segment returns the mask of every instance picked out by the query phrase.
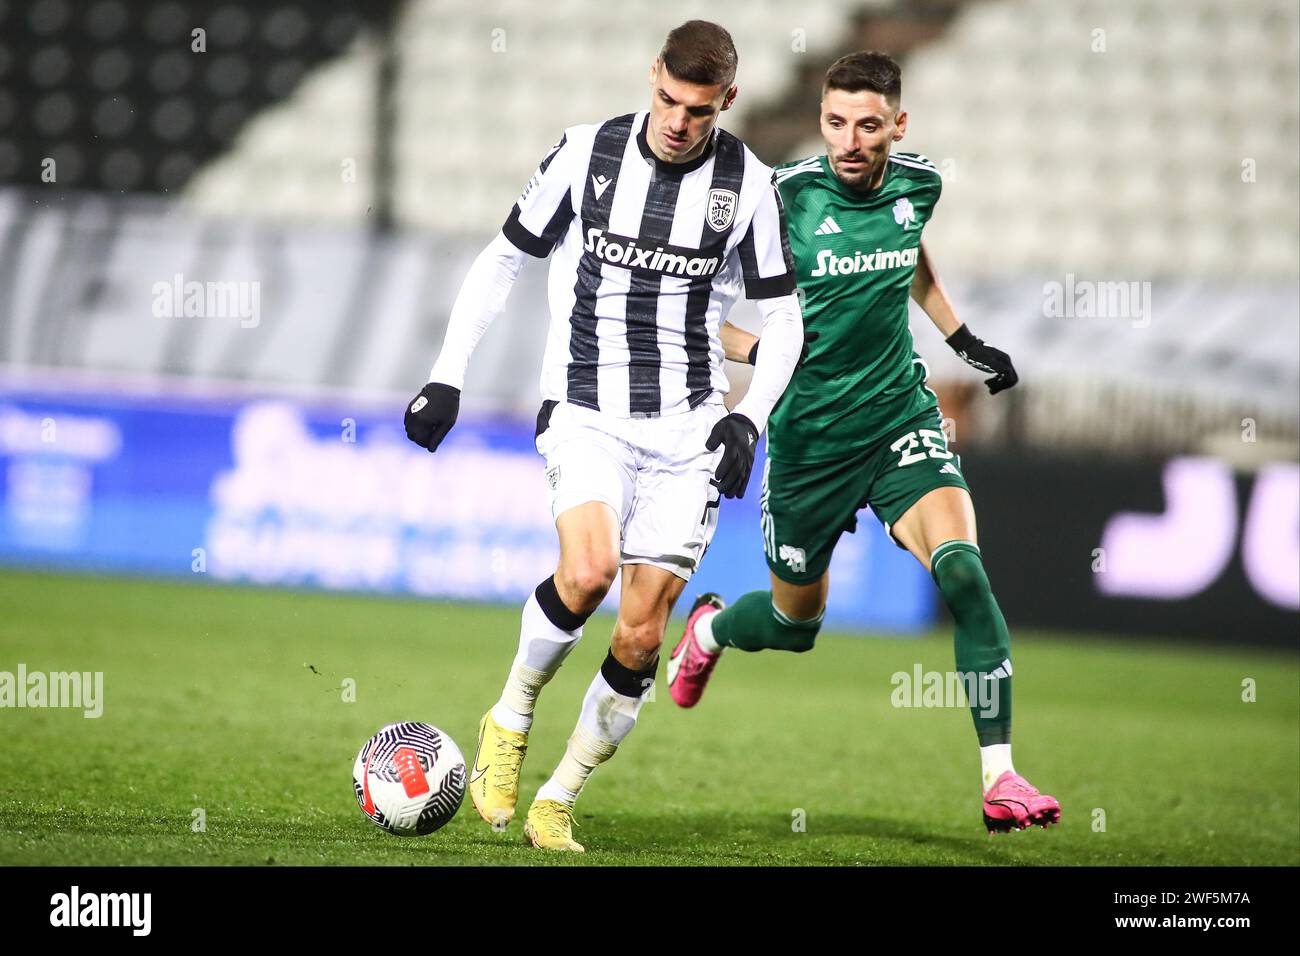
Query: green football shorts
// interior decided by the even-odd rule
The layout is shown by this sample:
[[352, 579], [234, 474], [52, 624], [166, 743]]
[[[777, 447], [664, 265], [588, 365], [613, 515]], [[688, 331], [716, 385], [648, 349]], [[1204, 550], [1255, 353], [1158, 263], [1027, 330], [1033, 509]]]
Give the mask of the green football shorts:
[[906, 422], [878, 442], [846, 458], [816, 463], [797, 463], [767, 460], [762, 479], [761, 520], [768, 567], [782, 580], [796, 585], [817, 581], [827, 569], [840, 534], [857, 530], [857, 511], [869, 505], [888, 533], [893, 523], [930, 490], [951, 486], [969, 489], [961, 473], [959, 456], [949, 450], [937, 411], [932, 409]]

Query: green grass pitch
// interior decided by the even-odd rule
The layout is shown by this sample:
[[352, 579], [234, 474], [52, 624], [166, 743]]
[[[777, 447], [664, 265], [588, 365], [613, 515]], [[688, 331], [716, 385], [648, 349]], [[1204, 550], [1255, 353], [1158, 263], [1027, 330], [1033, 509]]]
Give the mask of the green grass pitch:
[[[522, 841], [522, 811], [560, 756], [584, 690], [607, 647], [611, 619], [599, 616], [541, 700], [524, 769], [521, 813], [506, 833], [494, 833], [466, 802], [449, 826], [427, 838], [396, 839], [368, 823], [354, 803], [349, 770], [360, 744], [383, 723], [400, 719], [426, 720], [449, 732], [471, 759], [479, 717], [497, 695], [516, 644], [518, 609], [193, 584], [6, 572], [0, 575], [0, 669], [104, 671], [104, 713], [98, 720], [68, 710], [0, 709], [0, 745], [6, 780], [0, 795], [0, 864], [849, 864], [1173, 864], [1300, 864], [1300, 672], [1295, 654], [1029, 632], [1014, 633], [1016, 767], [1063, 802], [1062, 825], [990, 838], [981, 827], [977, 749], [967, 710], [893, 708], [891, 673], [951, 668], [951, 638], [944, 632], [917, 639], [868, 639], [825, 633], [809, 655], [728, 653], [700, 707], [685, 712], [672, 705], [662, 681], [621, 753], [595, 774], [577, 809], [584, 856], [535, 852]], [[1242, 702], [1243, 679], [1256, 681], [1257, 702]], [[356, 702], [343, 701], [343, 679], [356, 680]], [[193, 833], [194, 810], [202, 808], [207, 830]]]

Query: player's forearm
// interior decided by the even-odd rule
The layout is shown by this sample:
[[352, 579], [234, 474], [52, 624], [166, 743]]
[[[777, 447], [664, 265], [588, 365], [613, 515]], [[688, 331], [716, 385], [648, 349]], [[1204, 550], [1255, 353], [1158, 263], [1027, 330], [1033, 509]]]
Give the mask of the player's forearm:
[[804, 344], [803, 322], [797, 296], [790, 295], [757, 300], [758, 308], [763, 317], [762, 342], [749, 388], [744, 398], [735, 408], [733, 412], [743, 415], [752, 422], [760, 434], [765, 428], [770, 413], [787, 386], [798, 361]]
[[758, 341], [758, 337], [734, 325], [729, 320], [724, 322], [720, 331], [720, 337], [724, 347], [725, 357], [733, 362], [748, 363], [750, 352], [754, 344]]
[[476, 258], [464, 280], [451, 312], [442, 348], [430, 372], [429, 381], [447, 384], [458, 389], [462, 388], [469, 360], [480, 338], [503, 308], [512, 287], [527, 255], [499, 233]]
[[933, 260], [923, 242], [911, 288], [911, 296], [918, 304], [947, 340], [962, 324], [956, 313], [953, 305], [934, 268]]

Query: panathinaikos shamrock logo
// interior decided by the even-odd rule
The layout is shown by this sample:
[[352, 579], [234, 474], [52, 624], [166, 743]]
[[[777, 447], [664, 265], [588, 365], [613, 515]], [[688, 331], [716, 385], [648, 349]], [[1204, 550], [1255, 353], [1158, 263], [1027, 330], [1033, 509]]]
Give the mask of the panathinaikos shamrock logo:
[[896, 222], [906, 231], [916, 220], [916, 215], [913, 207], [910, 201], [907, 197], [902, 197], [897, 200], [893, 207], [893, 215]]

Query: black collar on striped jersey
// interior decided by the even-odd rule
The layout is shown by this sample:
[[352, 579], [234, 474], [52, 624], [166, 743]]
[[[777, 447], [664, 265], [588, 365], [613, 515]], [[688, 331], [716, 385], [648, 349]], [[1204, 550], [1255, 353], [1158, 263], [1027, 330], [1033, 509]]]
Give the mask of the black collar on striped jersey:
[[654, 154], [649, 145], [647, 137], [649, 115], [647, 111], [637, 137], [637, 143], [643, 157], [653, 162], [658, 170], [662, 172], [677, 175], [683, 175], [691, 172], [699, 168], [707, 162], [713, 152], [718, 130], [716, 126], [710, 135], [709, 141], [700, 155], [691, 160], [684, 163], [671, 163], [663, 160]]

